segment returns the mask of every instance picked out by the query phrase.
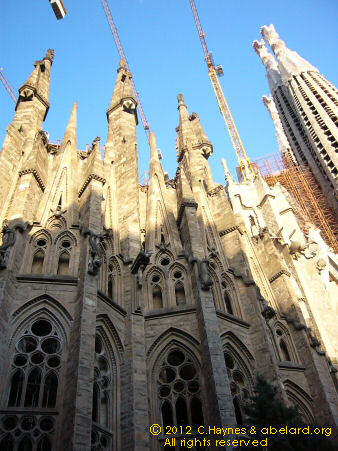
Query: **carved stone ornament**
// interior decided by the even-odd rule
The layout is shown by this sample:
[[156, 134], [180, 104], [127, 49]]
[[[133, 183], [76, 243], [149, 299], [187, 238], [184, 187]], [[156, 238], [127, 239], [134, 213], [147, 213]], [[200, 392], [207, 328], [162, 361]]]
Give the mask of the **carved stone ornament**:
[[102, 264], [102, 251], [99, 245], [103, 238], [102, 234], [97, 235], [88, 229], [82, 229], [81, 232], [83, 236], [89, 236], [90, 251], [90, 255], [88, 263], [88, 274], [95, 276], [98, 274], [99, 269]]
[[56, 206], [58, 207], [54, 210], [51, 209], [50, 211], [52, 212], [54, 217], [57, 218], [61, 217], [63, 214], [67, 212], [67, 209], [63, 210], [62, 211], [60, 206]]
[[277, 315], [274, 309], [270, 306], [268, 304], [264, 297], [262, 295], [260, 289], [258, 285], [255, 285], [255, 289], [258, 300], [262, 303], [263, 307], [263, 309], [261, 312], [262, 315], [265, 319], [267, 321]]
[[203, 259], [202, 261], [198, 261], [199, 276], [202, 290], [209, 291], [210, 287], [214, 284], [210, 277], [208, 272], [209, 260], [207, 259]]
[[316, 265], [319, 273], [320, 273], [324, 270], [327, 265], [327, 263], [324, 258], [319, 258], [317, 261]]
[[28, 223], [23, 223], [20, 221], [16, 221], [10, 228], [8, 222], [6, 219], [3, 224], [2, 233], [3, 234], [2, 239], [2, 243], [0, 247], [0, 270], [7, 268], [8, 259], [9, 255], [9, 249], [15, 244], [16, 236], [16, 229], [22, 234], [27, 228]]

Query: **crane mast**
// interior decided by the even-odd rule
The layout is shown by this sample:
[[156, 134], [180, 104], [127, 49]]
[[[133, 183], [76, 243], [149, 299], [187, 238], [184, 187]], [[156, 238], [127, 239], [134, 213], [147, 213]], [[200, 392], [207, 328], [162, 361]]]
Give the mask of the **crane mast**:
[[15, 103], [17, 102], [17, 98], [14, 93], [12, 89], [4, 75], [2, 71], [2, 68], [0, 68], [0, 79], [4, 86], [7, 91], [8, 92], [12, 99]]
[[[130, 72], [129, 66], [118, 35], [117, 29], [113, 20], [112, 15], [110, 9], [106, 0], [101, 0], [101, 2], [105, 12], [109, 26], [113, 35], [115, 43], [121, 59], [124, 61], [127, 69]], [[138, 110], [140, 115], [144, 130], [145, 130], [148, 137], [150, 133], [149, 124], [146, 119], [139, 96], [134, 83], [133, 79], [131, 77], [130, 81], [133, 92], [136, 100], [138, 104]]]
[[219, 65], [215, 65], [213, 61], [210, 53], [208, 50], [205, 38], [205, 34], [203, 31], [194, 0], [189, 0], [198, 32], [208, 70], [208, 74], [212, 84], [221, 113], [223, 117], [230, 136], [233, 147], [236, 153], [240, 168], [244, 181], [246, 181], [246, 165], [254, 176], [254, 172], [249, 159], [247, 156], [239, 135], [237, 130], [218, 78], [219, 76], [223, 75], [223, 68]]

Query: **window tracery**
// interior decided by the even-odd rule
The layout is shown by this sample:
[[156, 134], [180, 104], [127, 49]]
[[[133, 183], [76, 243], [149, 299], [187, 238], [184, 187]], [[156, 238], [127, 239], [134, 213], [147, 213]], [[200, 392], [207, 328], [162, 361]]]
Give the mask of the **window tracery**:
[[113, 439], [113, 433], [112, 428], [113, 421], [112, 376], [113, 378], [111, 363], [111, 359], [104, 343], [103, 339], [99, 333], [97, 333], [95, 339], [95, 355], [94, 378], [93, 388], [92, 409], [92, 426], [91, 449], [93, 451], [106, 450], [111, 449], [111, 443]]
[[291, 339], [289, 335], [280, 324], [277, 324], [275, 328], [275, 335], [278, 346], [279, 355], [279, 359], [282, 361], [296, 361], [292, 351]]
[[46, 255], [47, 247], [48, 243], [45, 237], [40, 237], [35, 240], [34, 246], [35, 250], [33, 255], [31, 271], [34, 274], [43, 274], [45, 255]]
[[48, 271], [47, 264], [50, 247], [52, 240], [51, 234], [46, 230], [38, 230], [31, 238], [28, 246], [26, 252], [25, 262], [23, 266], [25, 271], [35, 274], [42, 274]]
[[184, 305], [187, 303], [186, 301], [185, 280], [183, 271], [179, 268], [175, 268], [172, 273], [172, 279], [174, 284], [175, 300], [176, 306]]
[[156, 272], [153, 272], [150, 278], [150, 286], [151, 304], [150, 304], [152, 309], [160, 309], [164, 307], [163, 290], [163, 277], [160, 273]]
[[201, 384], [199, 370], [196, 364], [193, 360], [183, 349], [177, 348], [172, 348], [161, 358], [159, 368], [156, 375], [156, 383], [159, 401], [159, 405], [162, 423], [163, 427], [170, 425], [182, 426], [187, 425], [191, 425], [195, 428], [204, 424], [204, 419], [201, 398]]
[[237, 424], [243, 424], [244, 420], [243, 405], [248, 399], [248, 398], [251, 393], [251, 386], [247, 376], [243, 368], [238, 359], [235, 359], [227, 350], [224, 354], [224, 358], [230, 385], [230, 389], [233, 400], [234, 409], [236, 418]]
[[22, 333], [16, 343], [11, 365], [11, 372], [9, 394], [7, 404], [9, 409], [7, 414], [3, 415], [0, 424], [0, 450], [48, 451], [52, 449], [52, 438], [55, 427], [55, 413], [44, 413], [43, 409], [54, 409], [57, 405], [58, 384], [63, 346], [63, 340], [51, 321], [44, 318], [38, 318], [31, 322]]

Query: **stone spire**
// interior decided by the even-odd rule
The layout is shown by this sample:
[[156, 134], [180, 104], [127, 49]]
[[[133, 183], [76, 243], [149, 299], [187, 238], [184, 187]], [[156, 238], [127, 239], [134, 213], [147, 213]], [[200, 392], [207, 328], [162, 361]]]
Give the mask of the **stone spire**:
[[285, 42], [280, 39], [272, 23], [270, 26], [263, 26], [261, 29], [261, 33], [264, 40], [270, 46], [277, 58], [279, 67], [283, 82], [287, 82], [293, 75], [297, 75], [303, 72], [312, 71], [318, 72], [318, 70], [303, 58], [299, 56], [297, 52], [293, 51], [286, 47]]
[[150, 178], [154, 173], [160, 174], [163, 173], [158, 154], [156, 144], [156, 140], [154, 132], [150, 132], [149, 136], [150, 156], [150, 163], [149, 174]]
[[136, 109], [137, 103], [134, 97], [130, 81], [132, 76], [126, 67], [125, 62], [121, 60], [120, 65], [117, 71], [117, 77], [110, 105], [107, 111], [108, 129], [108, 133], [104, 157], [105, 163], [113, 163], [114, 171], [114, 182], [111, 178], [111, 182], [116, 187], [116, 198], [122, 201], [115, 207], [120, 239], [121, 251], [124, 259], [136, 258], [139, 252], [141, 243], [140, 238], [139, 197], [138, 187], [139, 185], [137, 143], [136, 126], [138, 122]]
[[50, 70], [53, 62], [54, 54], [54, 50], [48, 49], [45, 56], [42, 60], [36, 61], [34, 63], [34, 69], [26, 81], [19, 89], [19, 96], [16, 108], [17, 109], [19, 105], [22, 101], [27, 101], [32, 100], [35, 96], [44, 105], [46, 109], [45, 114], [43, 120], [46, 116], [49, 108], [49, 102]]
[[113, 93], [107, 115], [116, 108], [120, 105], [122, 105], [125, 111], [132, 112], [135, 114], [136, 121], [137, 123], [137, 117], [136, 112], [137, 102], [134, 95], [130, 81], [132, 77], [131, 73], [127, 69], [125, 61], [121, 59], [119, 63], [118, 73]]
[[233, 182], [234, 182], [234, 180], [229, 170], [225, 159], [223, 158], [222, 157], [221, 162], [223, 167], [225, 178], [228, 183]]
[[278, 86], [282, 84], [281, 74], [280, 73], [277, 62], [273, 56], [269, 53], [267, 48], [265, 45], [263, 40], [259, 41], [255, 40], [253, 43], [253, 47], [255, 51], [261, 60], [264, 65], [266, 69], [266, 74], [271, 92], [274, 92]]
[[72, 146], [72, 147], [76, 149], [77, 145], [77, 102], [75, 101], [72, 108], [71, 113], [68, 124], [67, 125], [64, 136], [62, 140], [61, 147], [64, 148], [68, 142], [70, 142]]

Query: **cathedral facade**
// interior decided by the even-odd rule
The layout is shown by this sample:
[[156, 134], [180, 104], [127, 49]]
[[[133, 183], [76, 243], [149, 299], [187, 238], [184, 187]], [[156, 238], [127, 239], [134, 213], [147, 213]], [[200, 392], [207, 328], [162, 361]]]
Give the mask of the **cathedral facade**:
[[[278, 387], [279, 397], [288, 405], [297, 405], [306, 424], [338, 425], [336, 380], [338, 348], [336, 321], [338, 290], [338, 259], [325, 244], [317, 230], [311, 227], [305, 234], [300, 228], [284, 187], [277, 185], [270, 189], [260, 174], [247, 174], [245, 183], [235, 183], [223, 160], [226, 186], [214, 183], [208, 160], [214, 152], [196, 113], [189, 114], [182, 95], [178, 94], [177, 173], [170, 181], [161, 168], [153, 132], [149, 134], [150, 157], [149, 184], [139, 185], [136, 130], [137, 106], [130, 84], [131, 75], [122, 62], [118, 69], [115, 87], [107, 113], [108, 135], [102, 158], [100, 151], [100, 138], [96, 138], [87, 152], [77, 150], [76, 121], [77, 107], [74, 103], [61, 145], [51, 144], [41, 128], [49, 108], [49, 84], [54, 51], [48, 50], [44, 59], [34, 62], [34, 70], [19, 90], [19, 98], [0, 153], [0, 219], [2, 234], [0, 253], [0, 449], [24, 451], [71, 450], [159, 450], [163, 445], [166, 425], [231, 425], [245, 423], [244, 404], [253, 393], [256, 376], [260, 375]], [[155, 437], [148, 432], [151, 424], [161, 425], [161, 433]]]

